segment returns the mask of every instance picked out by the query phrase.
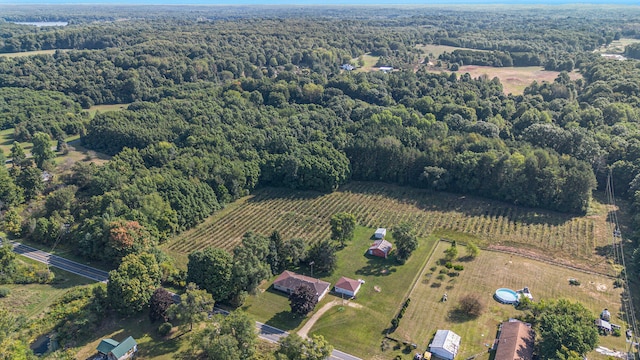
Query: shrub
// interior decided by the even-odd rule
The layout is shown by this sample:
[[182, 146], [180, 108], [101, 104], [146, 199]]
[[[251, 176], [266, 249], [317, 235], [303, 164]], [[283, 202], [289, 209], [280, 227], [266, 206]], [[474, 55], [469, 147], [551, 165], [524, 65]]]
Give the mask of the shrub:
[[444, 266], [448, 269], [449, 269], [453, 268], [453, 264], [450, 262], [446, 262]]
[[170, 333], [172, 328], [172, 324], [169, 322], [164, 322], [166, 323], [162, 323], [158, 328], [158, 332], [161, 336], [165, 336], [169, 334]]
[[446, 269], [442, 269], [438, 272], [441, 274], [445, 274], [448, 273], [448, 270]]
[[1, 287], [0, 288], [0, 298], [4, 298], [8, 296], [10, 293], [11, 292], [9, 288]]
[[613, 284], [614, 288], [619, 288], [623, 286], [623, 282], [622, 279], [616, 279]]
[[435, 272], [436, 269], [437, 271], [437, 266], [433, 266], [429, 269], [433, 272]]
[[444, 275], [446, 274], [439, 274], [437, 277], [437, 279], [442, 281], [443, 280], [444, 280], [446, 276]]
[[457, 265], [453, 265], [453, 269], [457, 271], [461, 271], [464, 270], [464, 266], [460, 264], [455, 264]]
[[393, 318], [391, 322], [393, 328], [397, 328], [399, 324], [399, 319], [397, 318]]
[[580, 284], [581, 284], [579, 280], [575, 279], [569, 279], [569, 284], [575, 286], [580, 286]]
[[456, 277], [460, 275], [459, 272], [451, 271], [453, 272], [448, 273], [448, 276], [451, 277]]
[[612, 331], [612, 335], [617, 337], [621, 336], [621, 330], [618, 328], [614, 328]]

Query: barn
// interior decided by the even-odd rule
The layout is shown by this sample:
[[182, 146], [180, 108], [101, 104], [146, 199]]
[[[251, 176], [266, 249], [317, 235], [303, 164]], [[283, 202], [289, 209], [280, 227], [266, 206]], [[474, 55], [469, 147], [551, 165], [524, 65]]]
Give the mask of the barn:
[[383, 239], [379, 240], [377, 240], [373, 242], [373, 243], [369, 248], [367, 252], [370, 255], [386, 258], [387, 258], [393, 247], [391, 243]]

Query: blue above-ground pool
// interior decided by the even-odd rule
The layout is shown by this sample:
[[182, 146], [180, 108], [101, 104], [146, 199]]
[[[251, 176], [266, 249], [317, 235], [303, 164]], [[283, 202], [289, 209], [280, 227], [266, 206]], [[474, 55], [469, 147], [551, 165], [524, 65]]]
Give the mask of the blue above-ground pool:
[[495, 295], [496, 299], [502, 303], [509, 304], [516, 304], [518, 301], [518, 294], [513, 290], [506, 288], [500, 288], [496, 290]]

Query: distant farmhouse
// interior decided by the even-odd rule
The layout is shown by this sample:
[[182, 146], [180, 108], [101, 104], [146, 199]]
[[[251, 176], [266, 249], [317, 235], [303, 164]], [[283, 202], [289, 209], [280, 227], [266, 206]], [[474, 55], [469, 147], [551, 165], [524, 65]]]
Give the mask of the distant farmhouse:
[[380, 257], [387, 258], [392, 249], [393, 245], [389, 242], [383, 239], [379, 240], [377, 240], [373, 242], [373, 243], [369, 248], [367, 252], [367, 253], [371, 255]]
[[302, 275], [289, 271], [285, 271], [274, 281], [273, 285], [274, 289], [290, 294], [302, 285], [307, 285], [316, 290], [316, 295], [319, 301], [327, 294], [331, 286], [331, 283], [314, 278]]
[[111, 339], [103, 339], [100, 343], [97, 348], [98, 353], [102, 356], [102, 359], [111, 360], [126, 360], [134, 358], [137, 352], [137, 344], [133, 337], [130, 336], [120, 343], [118, 341]]
[[342, 70], [351, 71], [355, 69], [355, 67], [353, 65], [349, 64], [345, 64], [341, 65], [341, 67]]
[[533, 358], [535, 335], [531, 325], [511, 318], [509, 321], [500, 325], [499, 336], [496, 342], [496, 349], [495, 360], [532, 360]]

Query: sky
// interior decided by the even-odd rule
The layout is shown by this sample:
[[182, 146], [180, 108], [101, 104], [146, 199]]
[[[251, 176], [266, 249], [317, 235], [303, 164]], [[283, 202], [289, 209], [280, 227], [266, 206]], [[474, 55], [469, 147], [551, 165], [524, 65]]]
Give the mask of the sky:
[[154, 4], [163, 5], [247, 5], [255, 4], [270, 5], [285, 5], [289, 4], [302, 5], [391, 5], [395, 4], [418, 5], [449, 4], [499, 4], [538, 5], [542, 4], [547, 5], [578, 4], [603, 4], [638, 5], [639, 0], [0, 0], [0, 4], [13, 5], [40, 4], [103, 4], [150, 5]]

